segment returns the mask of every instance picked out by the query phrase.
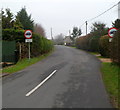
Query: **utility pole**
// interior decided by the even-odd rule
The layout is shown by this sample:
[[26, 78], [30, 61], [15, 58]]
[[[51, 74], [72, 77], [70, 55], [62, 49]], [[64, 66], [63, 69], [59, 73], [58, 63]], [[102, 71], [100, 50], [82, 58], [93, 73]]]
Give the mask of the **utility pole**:
[[85, 24], [86, 22], [86, 36], [87, 34], [87, 26], [88, 24], [86, 20]]
[[51, 40], [53, 40], [52, 29], [51, 27]]
[[118, 3], [118, 19], [120, 19], [120, 0]]

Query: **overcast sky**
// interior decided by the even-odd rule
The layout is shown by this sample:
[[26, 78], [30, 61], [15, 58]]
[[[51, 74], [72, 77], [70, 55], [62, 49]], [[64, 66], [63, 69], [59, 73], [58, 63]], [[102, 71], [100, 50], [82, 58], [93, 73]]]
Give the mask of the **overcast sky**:
[[[46, 32], [47, 37], [50, 38], [50, 29], [52, 26], [53, 30], [53, 36], [55, 36], [58, 34], [62, 33], [67, 36], [70, 29], [71, 31], [74, 26], [80, 27], [85, 21], [95, 17], [108, 9], [119, 2], [119, 0], [0, 0], [0, 7], [4, 9], [6, 8], [10, 8], [12, 12], [16, 15], [17, 12], [20, 11], [21, 8], [25, 6], [28, 13], [29, 14], [31, 14], [35, 22], [41, 24], [44, 28]], [[106, 24], [107, 24], [108, 27], [111, 27], [113, 22], [118, 18], [118, 8], [117, 6], [103, 15], [92, 21], [88, 22], [88, 32], [90, 32], [90, 29], [92, 25], [95, 21], [100, 21]], [[85, 34], [85, 25], [84, 25], [81, 27], [83, 35]]]

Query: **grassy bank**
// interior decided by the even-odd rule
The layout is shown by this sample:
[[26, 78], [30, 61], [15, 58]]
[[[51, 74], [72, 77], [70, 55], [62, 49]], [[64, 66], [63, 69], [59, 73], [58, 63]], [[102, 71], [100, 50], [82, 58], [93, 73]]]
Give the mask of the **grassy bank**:
[[[118, 95], [118, 91], [119, 91], [118, 87], [118, 83], [120, 79], [120, 75], [117, 73], [120, 73], [120, 68], [116, 65], [114, 65], [110, 62], [106, 62], [102, 61], [102, 67], [101, 68], [102, 76], [106, 89], [107, 92], [110, 98], [110, 100], [112, 104], [115, 108], [119, 108], [118, 107], [120, 108], [120, 95]], [[100, 53], [90, 52], [88, 52], [94, 55], [98, 58], [101, 59], [101, 58], [105, 58], [105, 59], [107, 58], [100, 56], [96, 56]]]
[[4, 68], [2, 72], [3, 73], [13, 73], [21, 70], [29, 66], [38, 62], [39, 61], [40, 61], [50, 55], [54, 50], [46, 54], [42, 55], [38, 57], [32, 58], [29, 60], [28, 58], [24, 59], [23, 58], [20, 62], [19, 60], [18, 63], [12, 66]]
[[103, 62], [102, 64], [102, 68], [101, 68], [103, 80], [107, 91], [110, 97], [111, 102], [113, 105], [113, 106], [118, 108], [118, 73], [120, 70], [120, 68], [118, 66], [114, 65], [110, 64], [112, 63], [107, 63]]

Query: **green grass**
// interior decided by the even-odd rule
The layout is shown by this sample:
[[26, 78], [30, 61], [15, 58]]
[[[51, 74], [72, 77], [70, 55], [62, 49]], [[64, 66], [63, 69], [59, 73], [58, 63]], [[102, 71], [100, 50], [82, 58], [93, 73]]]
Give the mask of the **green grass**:
[[73, 48], [77, 48], [72, 46], [71, 46]]
[[0, 74], [2, 74], [2, 70], [0, 70]]
[[97, 56], [99, 58], [107, 58], [109, 57]]
[[99, 55], [101, 56], [95, 56], [98, 58], [108, 58], [110, 57], [105, 57], [100, 55], [100, 53], [98, 52], [88, 52], [91, 54], [95, 55]]
[[[104, 82], [108, 95], [109, 93], [110, 100], [113, 106], [113, 107], [118, 108], [120, 109], [120, 92], [118, 95], [118, 91], [120, 91], [120, 89], [118, 87], [118, 83], [120, 79], [120, 67], [118, 67], [118, 66], [114, 64], [114, 65], [111, 63], [103, 62], [102, 65], [101, 70], [102, 74], [102, 78]], [[98, 55], [100, 53], [96, 52], [87, 52], [94, 55]], [[105, 58], [107, 57], [99, 56], [95, 56], [98, 58]]]
[[102, 68], [101, 68], [103, 80], [106, 87], [106, 89], [110, 97], [110, 99], [114, 107], [118, 108], [118, 73], [120, 70], [120, 69], [117, 65], [113, 65], [110, 63], [102, 63]]
[[100, 53], [96, 52], [88, 52], [94, 55], [98, 55]]
[[52, 52], [49, 52], [49, 53], [42, 55], [38, 57], [32, 58], [29, 60], [28, 58], [24, 59], [23, 58], [20, 62], [19, 60], [18, 63], [12, 66], [4, 68], [2, 71], [2, 73], [13, 73], [21, 70], [29, 66], [38, 62], [39, 61], [40, 61], [50, 55]]
[[67, 47], [76, 48], [75, 46], [74, 46], [69, 46]]

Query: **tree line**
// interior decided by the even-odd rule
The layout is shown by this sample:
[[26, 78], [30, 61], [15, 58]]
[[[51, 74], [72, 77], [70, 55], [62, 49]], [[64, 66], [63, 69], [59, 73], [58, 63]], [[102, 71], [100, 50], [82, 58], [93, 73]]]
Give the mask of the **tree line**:
[[[92, 24], [90, 33], [86, 35], [82, 36], [81, 37], [82, 31], [81, 29], [77, 27], [73, 27], [72, 33], [69, 32], [69, 33], [68, 37], [70, 38], [72, 42], [67, 44], [69, 46], [75, 46], [79, 49], [81, 49], [92, 52], [96, 52], [101, 54], [101, 56], [109, 58], [111, 58], [114, 64], [116, 64], [120, 65], [120, 45], [119, 47], [120, 43], [120, 19], [116, 19], [113, 23], [112, 21], [112, 27], [114, 27], [118, 29], [118, 31], [117, 31], [112, 39], [112, 40], [110, 43], [108, 33], [109, 27], [106, 26], [106, 24], [99, 21], [100, 22], [95, 22]], [[60, 34], [56, 36], [54, 41], [56, 45], [57, 44], [60, 45], [64, 45], [64, 39], [65, 39], [63, 34]]]
[[81, 37], [77, 38], [75, 44], [77, 48], [82, 49], [88, 51], [101, 53], [100, 54], [105, 57], [110, 57], [114, 63], [118, 64], [119, 66], [120, 64], [120, 50], [119, 46], [120, 40], [120, 19], [118, 19], [116, 20], [112, 23], [112, 27], [114, 27], [118, 29], [119, 30], [115, 33], [114, 37], [113, 37], [111, 42], [109, 42], [109, 38], [108, 33], [109, 27], [106, 27], [106, 24], [100, 22], [96, 22], [92, 24], [91, 31], [90, 33], [84, 36], [79, 36]]
[[5, 12], [2, 8], [1, 14], [2, 12], [2, 28], [5, 29], [14, 29], [18, 30], [17, 29], [21, 30], [25, 30], [29, 29], [36, 33], [40, 34], [41, 36], [45, 37], [45, 31], [43, 27], [39, 24], [35, 23], [30, 14], [29, 16], [28, 14], [25, 7], [23, 8], [18, 12], [16, 13], [18, 14], [14, 16], [14, 15], [9, 8], [5, 9]]
[[[72, 34], [69, 29], [69, 36], [71, 40], [72, 41], [71, 46], [75, 46], [75, 43], [76, 37], [80, 36], [82, 33], [81, 29], [75, 26], [76, 27], [73, 27]], [[54, 39], [54, 43], [58, 45], [64, 45], [64, 40], [66, 36], [65, 36], [61, 33], [57, 35], [56, 35]]]
[[[33, 42], [31, 44], [31, 56], [34, 57], [35, 57], [48, 52], [52, 50], [53, 46], [53, 45], [52, 41], [48, 40], [46, 37], [45, 31], [43, 27], [39, 24], [35, 23], [35, 22], [32, 18], [31, 13], [30, 16], [27, 12], [25, 7], [23, 8], [18, 12], [17, 13], [16, 15], [13, 14], [9, 8], [8, 8], [4, 10], [2, 9], [1, 13], [2, 17], [2, 40], [9, 41], [16, 41], [16, 47], [19, 53], [21, 54], [19, 59], [28, 57], [28, 46], [25, 42], [24, 33], [24, 31], [30, 29], [28, 30], [32, 30], [33, 34]], [[21, 47], [22, 48], [21, 53], [20, 52], [19, 48]]]

